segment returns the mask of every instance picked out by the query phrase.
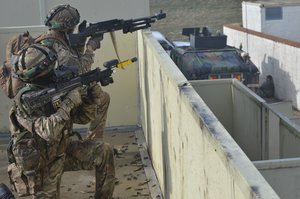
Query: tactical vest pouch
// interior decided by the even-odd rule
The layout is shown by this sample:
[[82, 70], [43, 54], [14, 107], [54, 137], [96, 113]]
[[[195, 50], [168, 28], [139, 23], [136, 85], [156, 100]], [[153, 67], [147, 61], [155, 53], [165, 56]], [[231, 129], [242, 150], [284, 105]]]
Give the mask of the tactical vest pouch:
[[13, 145], [12, 149], [16, 163], [23, 171], [29, 171], [36, 170], [38, 169], [40, 154], [37, 148], [36, 142], [34, 138], [23, 138]]
[[29, 137], [28, 139], [27, 136], [31, 136], [31, 133], [27, 132], [19, 134], [17, 138], [16, 136], [11, 148], [15, 161], [15, 163], [10, 164], [8, 168], [8, 174], [11, 182], [15, 190], [19, 196], [24, 196], [28, 195], [33, 194], [35, 189], [37, 188], [36, 184], [36, 172], [38, 171], [40, 162], [40, 153], [37, 149], [35, 138]]
[[26, 196], [30, 195], [29, 190], [28, 181], [24, 175], [23, 175], [21, 170], [17, 167], [15, 163], [13, 163], [8, 166], [8, 174], [10, 181], [11, 182], [13, 191], [15, 191], [18, 195], [19, 196]]

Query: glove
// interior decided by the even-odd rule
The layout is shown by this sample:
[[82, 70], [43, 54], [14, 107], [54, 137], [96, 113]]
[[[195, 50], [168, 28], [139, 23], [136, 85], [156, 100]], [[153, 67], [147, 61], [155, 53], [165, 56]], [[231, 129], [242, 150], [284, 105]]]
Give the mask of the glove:
[[71, 91], [67, 94], [65, 98], [62, 102], [59, 110], [58, 111], [64, 113], [61, 113], [62, 117], [66, 120], [69, 119], [71, 110], [77, 107], [81, 104], [81, 96], [80, 91], [78, 88]]
[[100, 86], [100, 85], [96, 83], [96, 84], [89, 86], [87, 90], [87, 96], [83, 98], [84, 103], [89, 104], [93, 104], [98, 103], [96, 102], [102, 99], [100, 99], [101, 97], [101, 93], [103, 93], [103, 91]]
[[93, 50], [94, 51], [100, 48], [101, 44], [100, 46], [100, 43], [103, 39], [103, 34], [98, 34], [100, 35], [93, 36], [88, 40], [87, 44], [87, 48], [89, 48]]
[[82, 102], [81, 99], [81, 90], [82, 89], [79, 88], [75, 89], [69, 92], [66, 96], [64, 101], [68, 99], [73, 103], [74, 107], [78, 107], [81, 103]]
[[80, 105], [82, 101], [81, 100], [81, 96], [80, 92], [81, 88], [78, 88], [71, 91], [67, 94], [65, 98], [62, 102], [60, 107], [57, 112], [65, 121], [70, 120], [71, 118], [70, 114], [72, 110]]

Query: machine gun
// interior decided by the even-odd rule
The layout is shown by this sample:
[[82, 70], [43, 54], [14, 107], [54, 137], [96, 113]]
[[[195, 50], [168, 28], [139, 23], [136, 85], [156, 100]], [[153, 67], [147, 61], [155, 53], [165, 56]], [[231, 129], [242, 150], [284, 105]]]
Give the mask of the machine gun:
[[[122, 19], [116, 19], [95, 23], [94, 24], [90, 23], [88, 27], [80, 28], [81, 30], [77, 33], [72, 33], [68, 35], [69, 37], [69, 42], [71, 46], [77, 46], [85, 42], [86, 37], [94, 36], [102, 34], [109, 32], [113, 32], [119, 30], [123, 30], [124, 35], [125, 34], [129, 32], [133, 32], [138, 30], [143, 29], [150, 27], [151, 27], [151, 23], [153, 23], [164, 18], [166, 18], [166, 14], [161, 11], [157, 14], [153, 16], [146, 17], [135, 19], [124, 20]], [[87, 22], [85, 21], [84, 25]]]
[[67, 93], [76, 88], [81, 87], [85, 85], [90, 85], [96, 82], [100, 82], [102, 86], [106, 86], [114, 82], [113, 81], [112, 74], [116, 68], [122, 68], [138, 60], [134, 57], [125, 61], [120, 62], [116, 59], [105, 62], [103, 65], [106, 69], [102, 71], [98, 68], [95, 69], [83, 74], [78, 75], [78, 68], [70, 66], [61, 66], [57, 68], [54, 72], [54, 83], [49, 84], [47, 88], [34, 92], [25, 93], [21, 96], [24, 103], [30, 110], [28, 110], [29, 113], [40, 110], [41, 107], [45, 107], [47, 104], [51, 103], [54, 108], [58, 108], [60, 105], [62, 99]]

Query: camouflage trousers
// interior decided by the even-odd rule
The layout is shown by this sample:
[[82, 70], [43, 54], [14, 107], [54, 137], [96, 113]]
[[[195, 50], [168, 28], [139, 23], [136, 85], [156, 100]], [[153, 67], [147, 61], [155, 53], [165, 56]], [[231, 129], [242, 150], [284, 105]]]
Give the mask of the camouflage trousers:
[[107, 113], [110, 102], [110, 98], [109, 94], [103, 91], [99, 84], [95, 84], [95, 85], [88, 88], [87, 89], [87, 93], [83, 98], [83, 102], [81, 106], [72, 114], [73, 116], [73, 122], [79, 124], [86, 124], [90, 123], [87, 133], [87, 137], [88, 139], [92, 139], [96, 138], [102, 140], [103, 138], [104, 129], [107, 117]]
[[67, 148], [65, 155], [57, 158], [43, 169], [39, 173], [40, 174], [36, 176], [38, 180], [42, 184], [40, 190], [35, 193], [34, 196], [35, 199], [58, 199], [60, 196], [60, 188], [61, 178], [64, 171], [68, 171], [89, 170], [95, 168], [96, 188], [95, 199], [111, 199], [113, 194], [114, 187], [115, 181], [115, 174], [114, 161], [113, 150], [110, 144], [102, 142], [91, 140], [79, 140], [77, 141], [71, 141]]

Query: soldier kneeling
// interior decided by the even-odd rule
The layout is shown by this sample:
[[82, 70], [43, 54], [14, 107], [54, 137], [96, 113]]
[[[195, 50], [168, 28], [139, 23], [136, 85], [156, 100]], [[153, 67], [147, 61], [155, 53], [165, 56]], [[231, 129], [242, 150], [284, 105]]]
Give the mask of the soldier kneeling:
[[84, 103], [81, 99], [83, 89], [78, 88], [73, 90], [62, 97], [59, 107], [54, 107], [52, 103], [47, 104], [35, 111], [24, 102], [24, 96], [33, 95], [43, 89], [48, 87], [52, 82], [57, 60], [56, 54], [44, 46], [35, 44], [23, 50], [19, 59], [17, 67], [17, 74], [20, 79], [28, 84], [20, 90], [15, 98], [15, 102], [10, 112], [11, 138], [8, 152], [9, 162], [8, 172], [11, 183], [14, 190], [20, 196], [24, 196], [31, 195], [35, 198], [59, 198], [61, 178], [64, 171], [90, 170], [95, 168], [96, 172], [96, 187], [95, 198], [101, 199], [112, 198], [114, 188], [115, 174], [113, 150], [110, 144], [94, 140], [72, 140], [72, 134], [73, 122], [77, 120], [79, 109], [83, 107]]

